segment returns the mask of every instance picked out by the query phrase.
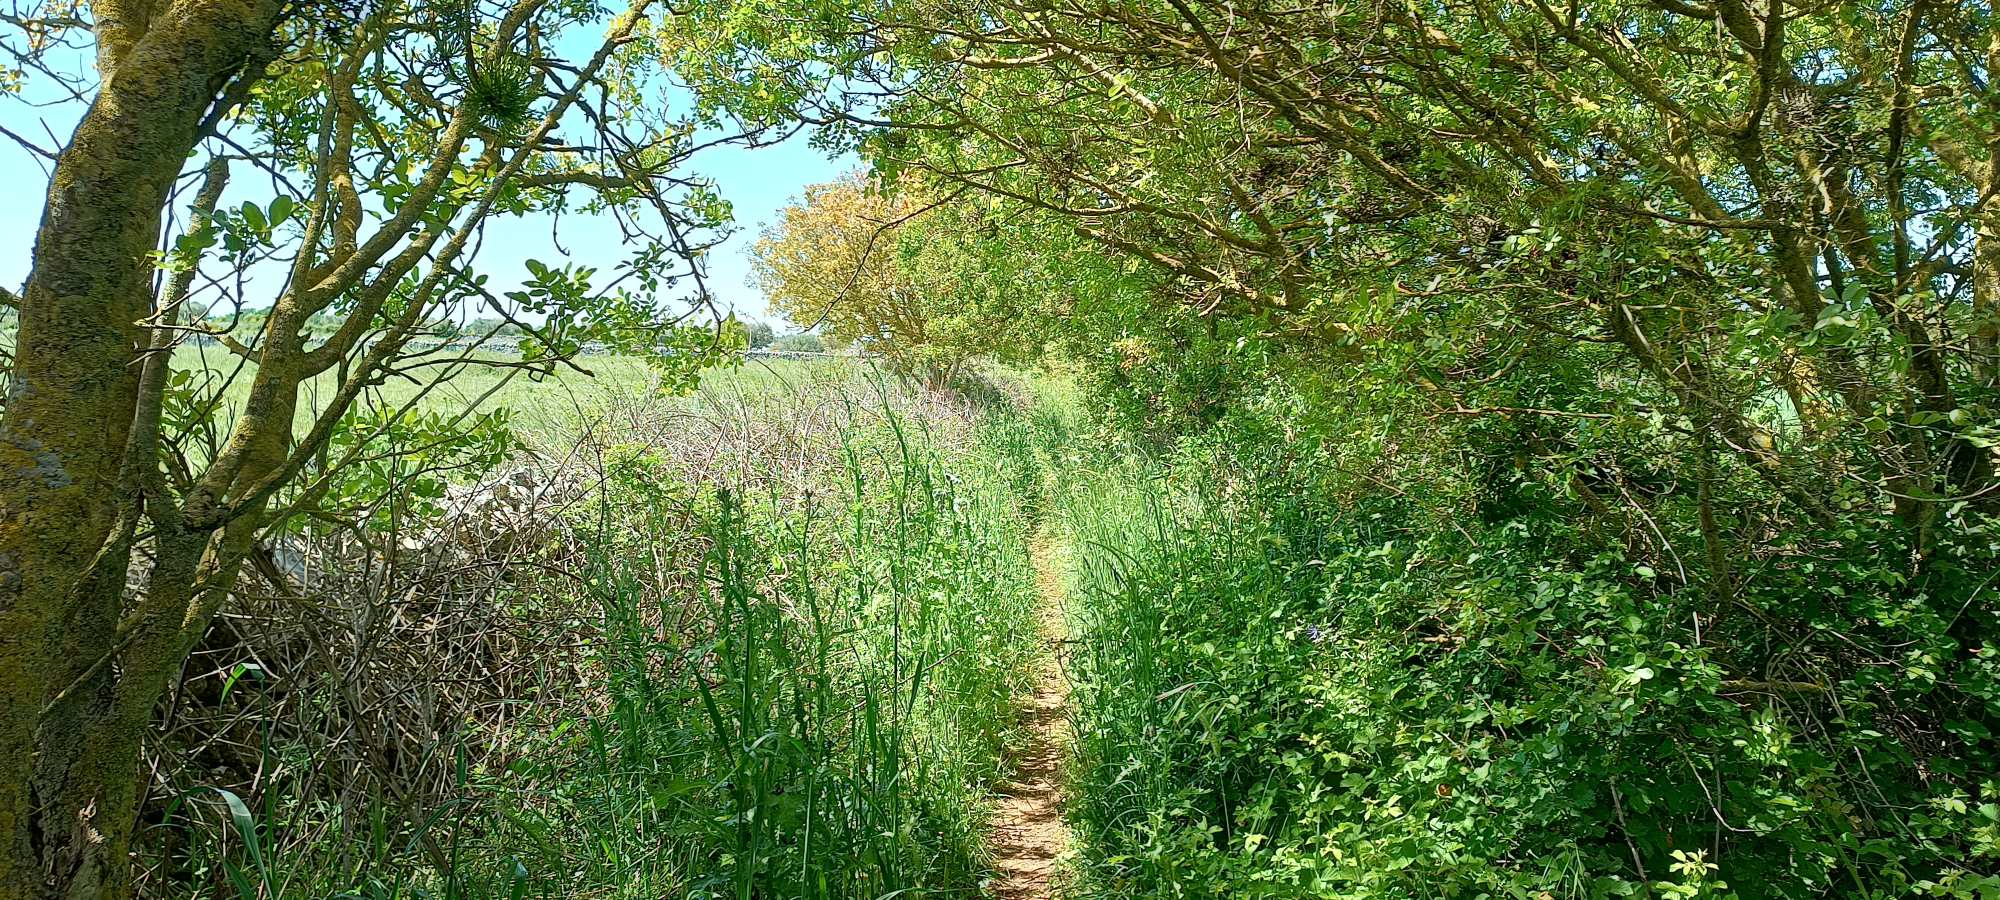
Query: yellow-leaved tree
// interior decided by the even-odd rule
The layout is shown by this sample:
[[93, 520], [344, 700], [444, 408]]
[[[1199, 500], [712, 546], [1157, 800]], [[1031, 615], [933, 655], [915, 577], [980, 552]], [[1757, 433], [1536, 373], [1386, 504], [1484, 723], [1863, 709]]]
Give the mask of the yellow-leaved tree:
[[765, 231], [753, 250], [753, 275], [773, 310], [803, 328], [820, 328], [827, 342], [880, 355], [893, 371], [939, 389], [950, 383], [973, 358], [1019, 347], [1012, 311], [1018, 298], [983, 274], [991, 269], [973, 264], [978, 254], [989, 248], [981, 236], [989, 227], [974, 208], [957, 204], [949, 197], [931, 198], [913, 185], [892, 192], [852, 174], [834, 182], [812, 186]]

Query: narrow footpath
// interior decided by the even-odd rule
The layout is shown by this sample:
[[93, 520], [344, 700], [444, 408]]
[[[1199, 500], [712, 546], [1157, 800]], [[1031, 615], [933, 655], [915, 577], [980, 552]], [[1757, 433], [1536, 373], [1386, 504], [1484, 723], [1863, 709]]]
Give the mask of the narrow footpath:
[[988, 837], [996, 875], [989, 887], [994, 900], [1052, 900], [1056, 895], [1055, 877], [1058, 861], [1070, 843], [1062, 811], [1062, 772], [1068, 736], [1068, 691], [1059, 658], [1066, 629], [1065, 547], [1045, 529], [1036, 535], [1031, 548], [1040, 603], [1039, 625], [1047, 649], [1038, 664], [1033, 695], [1025, 707], [1027, 745], [1013, 758], [1014, 776], [1002, 786]]

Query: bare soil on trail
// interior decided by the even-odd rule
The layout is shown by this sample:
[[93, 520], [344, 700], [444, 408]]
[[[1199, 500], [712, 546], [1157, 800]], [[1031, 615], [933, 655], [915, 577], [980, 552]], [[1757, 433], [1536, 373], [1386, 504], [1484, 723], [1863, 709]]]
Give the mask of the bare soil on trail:
[[1069, 836], [1062, 812], [1062, 767], [1067, 754], [1069, 692], [1059, 661], [1066, 629], [1063, 547], [1044, 532], [1035, 536], [1032, 551], [1040, 602], [1039, 626], [1048, 650], [1038, 663], [1033, 694], [1023, 710], [1028, 743], [1012, 757], [1013, 775], [1001, 788], [987, 837], [996, 875], [988, 886], [993, 900], [1053, 900], [1058, 894], [1056, 880], [1059, 860], [1069, 846]]

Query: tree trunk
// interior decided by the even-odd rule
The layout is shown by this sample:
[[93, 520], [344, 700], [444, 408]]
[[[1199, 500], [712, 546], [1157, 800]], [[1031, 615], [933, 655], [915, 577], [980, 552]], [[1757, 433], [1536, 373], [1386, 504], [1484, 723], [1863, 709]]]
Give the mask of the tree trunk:
[[[152, 310], [155, 249], [167, 200], [222, 86], [268, 48], [281, 6], [274, 0], [198, 0], [109, 5], [99, 11], [101, 89], [56, 163], [25, 289], [9, 396], [0, 423], [0, 900], [67, 895], [84, 859], [91, 859], [94, 897], [130, 892], [124, 850], [135, 811], [136, 767], [139, 733], [101, 733], [117, 746], [86, 746], [83, 704], [61, 703], [45, 718], [52, 697], [68, 688], [67, 675], [119, 669], [119, 604], [128, 542], [118, 538], [121, 468], [137, 395], [138, 352], [148, 341], [144, 322]], [[57, 747], [76, 747], [124, 771], [106, 773], [107, 788], [82, 805], [49, 802], [32, 788], [38, 730]], [[59, 821], [62, 807], [88, 812], [88, 820]], [[113, 702], [151, 708], [154, 695]]]

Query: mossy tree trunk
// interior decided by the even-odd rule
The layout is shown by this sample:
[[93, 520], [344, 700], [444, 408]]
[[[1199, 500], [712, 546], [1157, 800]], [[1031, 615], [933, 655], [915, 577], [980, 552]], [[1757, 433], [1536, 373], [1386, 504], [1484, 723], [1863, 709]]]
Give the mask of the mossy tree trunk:
[[[135, 813], [135, 770], [146, 713], [158, 696], [143, 687], [166, 677], [126, 679], [144, 664], [120, 653], [158, 640], [118, 620], [138, 497], [120, 490], [129, 467], [154, 460], [127, 458], [154, 309], [155, 250], [171, 190], [227, 88], [257, 77], [283, 7], [275, 0], [98, 3], [92, 10], [98, 41], [99, 92], [56, 162], [34, 251], [34, 265], [20, 299], [20, 324], [4, 418], [0, 418], [0, 837], [0, 898], [119, 896], [130, 892], [126, 848]], [[162, 534], [161, 576], [172, 576], [191, 540]], [[108, 684], [116, 671], [120, 690], [95, 693], [78, 679]], [[127, 727], [137, 706], [139, 728]]]

